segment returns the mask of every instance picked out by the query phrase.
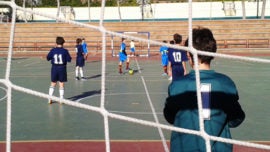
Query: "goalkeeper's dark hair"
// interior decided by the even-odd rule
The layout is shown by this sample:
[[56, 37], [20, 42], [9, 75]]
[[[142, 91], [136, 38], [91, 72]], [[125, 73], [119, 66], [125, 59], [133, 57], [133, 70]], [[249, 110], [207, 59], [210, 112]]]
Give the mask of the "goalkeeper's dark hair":
[[[211, 30], [207, 28], [201, 27], [197, 27], [199, 28], [194, 28], [192, 32], [192, 39], [193, 47], [198, 50], [202, 51], [215, 53], [217, 50], [216, 40], [215, 39]], [[201, 61], [201, 63], [206, 63], [210, 64], [211, 60], [215, 58], [213, 56], [199, 55], [198, 56], [198, 57]], [[188, 38], [185, 42], [185, 46], [188, 46]], [[193, 59], [193, 54], [191, 53], [190, 53], [192, 61]]]
[[61, 45], [63, 45], [65, 42], [64, 38], [59, 36], [57, 37], [56, 38], [56, 44]]

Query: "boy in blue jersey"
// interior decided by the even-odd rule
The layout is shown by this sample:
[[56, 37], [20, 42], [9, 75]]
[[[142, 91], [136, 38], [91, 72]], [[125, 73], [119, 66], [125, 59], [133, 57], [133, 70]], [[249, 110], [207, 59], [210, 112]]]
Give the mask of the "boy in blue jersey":
[[[216, 72], [210, 68], [210, 63], [213, 58], [213, 56], [198, 55], [198, 64], [200, 75], [202, 106], [203, 109], [202, 114], [204, 121], [204, 127], [205, 131], [208, 135], [231, 139], [230, 128], [239, 126], [245, 120], [245, 114], [241, 107], [239, 101], [238, 103], [239, 98], [237, 89], [233, 81], [226, 75]], [[191, 69], [190, 73], [171, 83], [168, 89], [168, 97], [166, 100], [165, 106], [163, 110], [164, 116], [167, 121], [177, 127], [198, 131], [200, 130], [197, 97], [195, 71]], [[172, 131], [170, 143], [171, 152], [182, 152], [190, 151], [188, 152], [206, 151], [205, 138], [195, 135]], [[215, 53], [217, 49], [216, 42], [211, 31], [206, 28], [199, 27], [193, 29], [193, 43], [192, 45], [195, 49]], [[212, 152], [232, 152], [233, 148], [232, 144], [211, 140], [210, 144]], [[193, 55], [188, 51], [189, 64], [194, 68], [194, 64]], [[184, 45], [188, 47], [188, 39]]]
[[[164, 74], [163, 72], [162, 76], [167, 76], [168, 74], [167, 68], [168, 64], [168, 47], [166, 45], [162, 45], [160, 48], [160, 51], [159, 49], [161, 56], [161, 63], [163, 68]], [[167, 43], [167, 41], [165, 40], [163, 40], [163, 43]]]
[[88, 56], [88, 52], [87, 43], [85, 42], [85, 38], [82, 38], [82, 43], [81, 44], [83, 49], [84, 55], [85, 60], [87, 60]]
[[[172, 81], [176, 80], [187, 74], [186, 67], [186, 63], [188, 59], [186, 53], [186, 51], [172, 48], [169, 48], [168, 51], [168, 61], [169, 59], [168, 67], [171, 72], [172, 77]], [[180, 46], [182, 41], [182, 36], [180, 34], [176, 33], [173, 37], [174, 37], [175, 44]]]
[[[84, 75], [83, 68], [85, 64], [85, 55], [82, 44], [80, 43], [82, 43], [82, 39], [78, 38], [76, 40], [76, 45], [75, 49], [76, 53], [76, 63], [75, 74], [75, 78], [76, 80], [80, 80], [80, 78], [81, 76], [82, 81], [83, 80], [85, 80]], [[80, 77], [79, 76], [79, 72], [80, 73]]]
[[119, 57], [119, 67], [118, 65], [119, 74], [123, 74], [122, 67], [123, 62], [126, 62], [126, 70], [129, 70], [129, 57], [127, 56], [126, 49], [125, 38], [122, 38], [122, 42], [120, 46]]
[[[49, 62], [50, 60], [52, 65], [51, 70], [51, 84], [49, 90], [49, 95], [52, 96], [54, 92], [55, 87], [58, 81], [59, 83], [59, 94], [61, 99], [65, 98], [64, 97], [64, 82], [67, 82], [67, 67], [66, 69], [67, 62], [71, 62], [71, 57], [68, 50], [64, 48], [63, 47], [63, 43], [64, 45], [65, 41], [63, 37], [56, 37], [56, 47], [51, 49], [47, 56], [47, 59]], [[50, 105], [52, 102], [52, 100], [50, 98], [48, 102]]]

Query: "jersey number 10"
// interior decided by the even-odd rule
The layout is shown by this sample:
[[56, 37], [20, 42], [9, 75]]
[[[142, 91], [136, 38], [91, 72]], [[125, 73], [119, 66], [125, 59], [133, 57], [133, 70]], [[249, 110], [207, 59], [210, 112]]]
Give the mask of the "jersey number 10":
[[173, 52], [174, 61], [177, 62], [181, 62], [181, 52]]

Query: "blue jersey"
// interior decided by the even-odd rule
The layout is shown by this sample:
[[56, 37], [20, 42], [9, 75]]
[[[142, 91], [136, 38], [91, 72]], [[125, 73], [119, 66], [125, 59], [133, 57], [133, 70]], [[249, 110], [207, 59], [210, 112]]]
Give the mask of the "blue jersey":
[[161, 46], [159, 52], [160, 50], [161, 55], [163, 56], [167, 56], [168, 54], [168, 47], [166, 46]]
[[182, 62], [184, 62], [188, 61], [188, 60], [187, 56], [186, 51], [176, 49], [172, 48], [169, 48], [168, 51], [168, 59], [171, 64], [172, 72], [172, 79], [173, 81], [176, 80], [181, 77], [184, 76], [184, 70]]
[[126, 44], [125, 43], [121, 43], [120, 47], [119, 56], [119, 61], [123, 62], [127, 60], [126, 48]]
[[87, 54], [88, 52], [87, 44], [84, 42], [81, 44], [83, 49], [84, 54]]
[[66, 66], [67, 62], [71, 62], [71, 58], [72, 59], [68, 51], [62, 47], [58, 47], [51, 49], [47, 56], [47, 60], [50, 61], [51, 61], [52, 66], [51, 71], [51, 81], [54, 82], [60, 81], [61, 82], [66, 82], [67, 80], [67, 75]]
[[167, 66], [168, 64], [168, 47], [166, 46], [161, 46], [160, 49], [161, 56], [161, 60], [162, 66]]
[[76, 49], [75, 47], [76, 51], [76, 56], [77, 54], [76, 59], [76, 66], [83, 67], [85, 65], [85, 61], [84, 54], [85, 54], [83, 50], [83, 46], [81, 45], [76, 45]]
[[[231, 138], [231, 136], [229, 128], [236, 127], [242, 123], [245, 117], [245, 114], [238, 102], [239, 98], [237, 89], [233, 81], [227, 76], [216, 72], [212, 70], [200, 70], [201, 91], [204, 123], [205, 130], [209, 135], [226, 138]], [[195, 71], [193, 69], [190, 73], [176, 81], [173, 81], [168, 88], [168, 95], [163, 112], [167, 121], [177, 127], [200, 131], [197, 99]], [[199, 136], [188, 134], [172, 131], [171, 138], [171, 152], [188, 151], [206, 151], [205, 146], [205, 140]], [[211, 148], [213, 152], [232, 152], [232, 145], [227, 143], [211, 141]]]

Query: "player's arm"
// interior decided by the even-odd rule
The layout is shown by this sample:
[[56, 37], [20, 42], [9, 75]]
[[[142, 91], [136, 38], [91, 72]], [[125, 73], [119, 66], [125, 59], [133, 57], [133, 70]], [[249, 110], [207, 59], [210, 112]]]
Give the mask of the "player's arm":
[[195, 97], [196, 92], [186, 92], [174, 96], [170, 96], [166, 99], [165, 106], [163, 110], [163, 114], [166, 120], [171, 124], [173, 124], [175, 119], [175, 117], [179, 111], [183, 110], [192, 109], [196, 109], [197, 107], [197, 102], [196, 95]]
[[66, 60], [67, 62], [71, 62], [72, 59], [71, 54], [70, 56], [68, 49], [67, 51]]
[[186, 63], [187, 62], [183, 61], [182, 64], [184, 71], [184, 75], [186, 75], [187, 74]]
[[187, 52], [182, 53], [184, 54], [183, 57], [183, 62], [182, 63], [184, 71], [184, 75], [188, 74], [187, 73], [187, 69], [186, 66], [187, 68], [186, 62], [188, 61]]
[[127, 55], [125, 47], [122, 51], [123, 54]]
[[50, 61], [52, 58], [52, 51], [50, 51], [47, 56], [47, 61]]
[[85, 44], [84, 53], [87, 54], [88, 52], [88, 48], [87, 44]]
[[242, 108], [241, 107], [240, 103], [238, 102], [239, 98], [238, 94], [230, 94], [228, 93], [221, 98], [223, 99], [218, 102], [221, 102], [222, 106], [221, 106], [226, 114], [227, 114], [227, 120], [230, 128], [231, 127], [236, 127], [240, 125], [244, 120], [245, 118], [245, 114]]
[[167, 67], [168, 75], [171, 76], [172, 76], [172, 70], [171, 66], [172, 66], [170, 61], [169, 60]]

